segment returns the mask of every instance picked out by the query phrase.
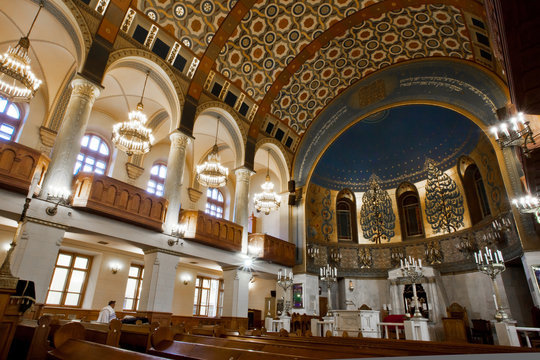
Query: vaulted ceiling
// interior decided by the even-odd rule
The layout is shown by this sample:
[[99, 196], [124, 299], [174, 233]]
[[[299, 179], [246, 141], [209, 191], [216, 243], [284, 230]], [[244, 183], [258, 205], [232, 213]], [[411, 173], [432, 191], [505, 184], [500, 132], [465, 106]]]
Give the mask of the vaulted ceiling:
[[[137, 0], [137, 7], [179, 39], [199, 57], [212, 62], [211, 66], [243, 91], [260, 106], [250, 130], [252, 136], [262, 129], [266, 116], [270, 115], [278, 119], [301, 137], [323, 108], [351, 85], [371, 74], [390, 65], [413, 59], [433, 57], [457, 58], [473, 61], [493, 70], [494, 66], [489, 45], [483, 2], [479, 0], [378, 0], [338, 0], [330, 2], [319, 0], [304, 1], [278, 0], [265, 1], [205, 0], [172, 1], [167, 0]], [[214, 39], [215, 33], [231, 35], [226, 38]], [[195, 76], [193, 81], [205, 82]], [[245, 13], [242, 19], [233, 19]], [[483, 50], [484, 57], [479, 56]]]

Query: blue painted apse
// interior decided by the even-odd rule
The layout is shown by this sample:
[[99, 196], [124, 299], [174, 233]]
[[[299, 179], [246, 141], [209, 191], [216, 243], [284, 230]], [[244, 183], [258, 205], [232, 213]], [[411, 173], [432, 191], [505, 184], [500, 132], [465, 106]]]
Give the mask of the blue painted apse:
[[408, 105], [385, 110], [368, 117], [352, 126], [339, 136], [327, 149], [317, 164], [311, 179], [317, 185], [338, 191], [344, 188], [362, 192], [367, 189], [369, 176], [376, 174], [381, 180], [381, 188], [386, 189], [394, 188], [404, 181], [416, 182], [428, 178], [424, 165], [427, 158], [433, 159], [438, 167], [443, 171], [456, 165], [458, 158], [462, 155], [470, 154], [477, 145], [481, 131], [473, 122], [457, 112], [442, 107], [427, 105]]

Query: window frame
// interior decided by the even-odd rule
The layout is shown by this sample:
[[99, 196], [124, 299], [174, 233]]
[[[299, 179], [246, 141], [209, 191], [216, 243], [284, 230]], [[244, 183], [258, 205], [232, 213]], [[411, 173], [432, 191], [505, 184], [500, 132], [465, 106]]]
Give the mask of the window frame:
[[[128, 283], [130, 279], [136, 279], [136, 285], [135, 298], [128, 298], [125, 291], [124, 297], [124, 301], [122, 307], [123, 311], [134, 312], [138, 311], [138, 307], [140, 302], [140, 296], [142, 289], [142, 283], [144, 279], [144, 265], [136, 264], [131, 263], [129, 268], [128, 275]], [[132, 267], [138, 268], [138, 276], [134, 277], [130, 276], [129, 273]], [[127, 299], [133, 299], [133, 306], [130, 308], [125, 308], [125, 303]], [[126, 284], [126, 292], [127, 290], [127, 282]]]
[[[479, 168], [474, 161], [470, 160], [466, 167], [463, 167], [459, 173], [467, 202], [467, 204], [471, 225], [477, 224], [492, 214], [490, 205], [482, 175]], [[479, 188], [481, 184], [482, 189]]]
[[[110, 166], [111, 154], [111, 147], [109, 143], [99, 134], [92, 132], [86, 132], [80, 142], [87, 136], [89, 136], [89, 144], [92, 137], [97, 137], [100, 141], [100, 145], [103, 144], [107, 147], [108, 155], [103, 155], [99, 150], [99, 146], [97, 151], [91, 150], [87, 146], [83, 147], [81, 142], [80, 147], [75, 166], [73, 170], [73, 175], [75, 176], [82, 172], [87, 173], [95, 174], [99, 175], [107, 175]], [[93, 170], [89, 172], [83, 170], [85, 164], [84, 159], [87, 157], [93, 158], [96, 162], [91, 166], [93, 166]], [[103, 174], [100, 174], [95, 171], [97, 167], [96, 166], [97, 161], [103, 161], [106, 165]], [[78, 162], [81, 162], [81, 166], [77, 172], [74, 172]], [[84, 155], [82, 160], [78, 159], [80, 155]]]
[[[0, 138], [0, 140], [11, 141], [15, 142], [17, 138], [22, 125], [23, 120], [25, 115], [23, 109], [18, 103], [12, 102], [5, 98], [1, 97], [0, 96], [0, 100], [6, 100], [6, 105], [4, 109], [0, 114], [0, 125], [5, 124], [13, 128], [13, 133], [10, 138], [11, 139]], [[12, 104], [17, 110], [19, 114], [18, 118], [14, 118], [8, 115], [7, 116], [7, 112]]]
[[[89, 255], [66, 251], [59, 251], [56, 259], [52, 275], [49, 284], [45, 300], [45, 305], [52, 306], [72, 308], [81, 308], [84, 299], [89, 278], [92, 264], [93, 256]], [[79, 300], [77, 305], [65, 305], [65, 300], [68, 293], [67, 288], [69, 286], [72, 276], [73, 270], [85, 271], [86, 273], [85, 279], [82, 286], [79, 295]], [[55, 272], [58, 267], [66, 269], [67, 268], [69, 272], [64, 283], [63, 290], [60, 292], [62, 293], [59, 304], [53, 304], [47, 303], [47, 301], [54, 276]], [[81, 257], [88, 260], [88, 264], [86, 269], [74, 268], [74, 261], [77, 257]], [[69, 267], [57, 264], [59, 259], [60, 255], [66, 255], [71, 256], [70, 264]]]
[[[222, 191], [216, 188], [207, 188], [207, 198], [205, 208], [205, 214], [207, 214], [214, 217], [224, 219], [225, 205], [225, 197]], [[214, 199], [212, 194], [215, 190], [219, 195], [220, 193], [223, 200], [221, 203], [218, 199]], [[213, 209], [212, 211], [210, 207], [213, 205], [217, 208], [213, 211], [217, 214], [220, 213], [216, 210], [219, 208], [221, 209], [221, 216], [219, 216], [212, 214]], [[210, 191], [210, 196], [209, 194]]]
[[[336, 199], [335, 212], [336, 210], [336, 224], [337, 226], [336, 231], [338, 242], [352, 243], [358, 243], [359, 239], [358, 232], [357, 216], [356, 197], [354, 193], [348, 188], [344, 188], [337, 194]], [[341, 236], [340, 229], [340, 224], [339, 215], [346, 212], [348, 213], [349, 228], [350, 234], [350, 238], [346, 238]], [[340, 206], [346, 206], [349, 210], [340, 209]]]
[[[403, 182], [396, 188], [396, 201], [400, 225], [401, 231], [401, 237], [402, 241], [422, 238], [426, 237], [424, 220], [422, 211], [421, 198], [415, 185], [409, 182]], [[409, 219], [406, 215], [406, 209], [416, 208], [415, 213], [420, 232], [419, 234], [409, 235], [408, 230], [409, 226], [408, 219]], [[412, 196], [416, 198], [416, 204], [404, 205], [405, 200]]]
[[[212, 318], [221, 318], [223, 309], [224, 287], [224, 280], [220, 279], [202, 276], [197, 276], [195, 280], [195, 288], [193, 308], [193, 316]], [[209, 311], [207, 311], [207, 315], [201, 315], [201, 307], [203, 307], [201, 304], [202, 290], [208, 290], [207, 301], [207, 305], [203, 306], [209, 310], [210, 305], [211, 285], [212, 280], [219, 281], [218, 286], [218, 292], [216, 302], [216, 316], [212, 317], [208, 315]], [[203, 287], [203, 281], [207, 279], [210, 283], [210, 287], [207, 288]], [[195, 294], [198, 297], [195, 301]]]
[[[167, 163], [159, 161], [158, 162], [154, 162], [150, 170], [150, 177], [147, 183], [146, 191], [151, 194], [162, 197], [164, 196], [165, 186], [166, 179], [168, 170]], [[163, 167], [166, 169], [166, 173], [165, 178], [161, 178], [159, 175], [161, 167]], [[154, 192], [149, 191], [149, 185], [150, 181], [153, 181], [156, 185], [154, 189]], [[160, 183], [163, 187], [163, 191], [161, 195], [157, 194], [157, 188]], [[152, 175], [152, 170], [155, 166], [159, 166], [157, 175]]]

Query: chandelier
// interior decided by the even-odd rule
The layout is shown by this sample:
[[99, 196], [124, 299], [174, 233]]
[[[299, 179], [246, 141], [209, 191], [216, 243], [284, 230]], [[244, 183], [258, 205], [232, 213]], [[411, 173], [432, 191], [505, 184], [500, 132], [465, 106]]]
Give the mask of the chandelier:
[[30, 65], [30, 60], [28, 53], [30, 44], [29, 37], [31, 31], [43, 6], [43, 2], [41, 2], [37, 13], [26, 36], [20, 38], [15, 48], [10, 46], [5, 54], [0, 54], [0, 96], [8, 99], [12, 101], [27, 102], [32, 99], [41, 84], [42, 81], [37, 78], [32, 71]]
[[280, 206], [280, 196], [273, 191], [275, 185], [270, 181], [269, 170], [269, 158], [270, 150], [268, 150], [268, 157], [267, 166], [266, 181], [261, 186], [263, 191], [254, 195], [254, 204], [257, 212], [263, 212], [266, 216], [272, 211], [277, 210]]
[[137, 105], [136, 110], [130, 112], [128, 115], [129, 120], [121, 123], [118, 123], [113, 126], [113, 135], [112, 140], [115, 146], [120, 150], [126, 152], [128, 156], [135, 155], [141, 155], [150, 151], [151, 144], [154, 140], [151, 129], [144, 126], [147, 120], [146, 115], [142, 112], [143, 108], [143, 98], [149, 74], [149, 70], [146, 74], [146, 76], [140, 101]]
[[216, 132], [215, 143], [212, 149], [205, 162], [201, 165], [197, 165], [196, 169], [197, 173], [197, 179], [199, 183], [203, 186], [211, 188], [217, 188], [221, 187], [225, 185], [227, 181], [228, 169], [220, 164], [220, 158], [218, 152], [217, 140], [219, 127], [220, 118], [218, 115]]

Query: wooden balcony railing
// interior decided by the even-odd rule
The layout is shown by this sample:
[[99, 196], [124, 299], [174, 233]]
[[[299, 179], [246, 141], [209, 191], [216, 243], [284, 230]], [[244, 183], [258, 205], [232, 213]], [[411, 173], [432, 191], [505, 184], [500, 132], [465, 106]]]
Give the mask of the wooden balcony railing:
[[295, 245], [286, 241], [274, 237], [266, 234], [254, 233], [249, 235], [248, 242], [250, 249], [256, 249], [259, 258], [282, 265], [291, 267], [295, 265]]
[[75, 177], [72, 206], [83, 208], [91, 212], [109, 216], [119, 220], [155, 230], [161, 231], [168, 203], [166, 199], [147, 193], [145, 190], [120, 181], [106, 176], [90, 173], [80, 173]]
[[0, 140], [0, 187], [6, 188], [12, 190], [22, 193], [27, 193], [31, 184], [33, 177], [36, 172], [41, 173], [40, 185], [49, 163], [50, 159], [38, 151], [12, 141]]
[[242, 235], [243, 227], [235, 223], [208, 215], [201, 211], [191, 210], [182, 210], [180, 217], [180, 223], [186, 224], [186, 229], [184, 238], [193, 240], [203, 244], [231, 251], [241, 251], [242, 245]]

